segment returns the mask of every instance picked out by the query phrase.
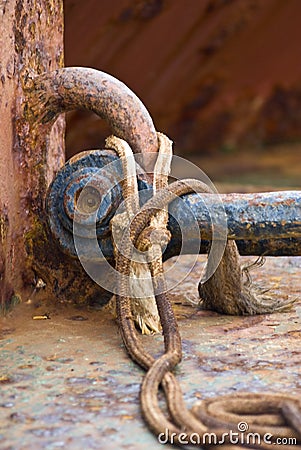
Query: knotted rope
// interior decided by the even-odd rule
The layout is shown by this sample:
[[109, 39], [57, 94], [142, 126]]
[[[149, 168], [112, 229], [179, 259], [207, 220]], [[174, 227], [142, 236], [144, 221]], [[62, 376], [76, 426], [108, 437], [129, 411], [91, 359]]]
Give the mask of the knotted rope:
[[[172, 371], [181, 360], [182, 355], [181, 340], [178, 327], [167, 291], [162, 262], [162, 249], [169, 241], [170, 235], [166, 227], [168, 218], [167, 205], [178, 196], [192, 192], [210, 192], [208, 186], [197, 180], [181, 180], [168, 185], [169, 168], [165, 166], [171, 158], [171, 141], [162, 134], [158, 132], [159, 152], [154, 177], [154, 196], [140, 208], [136, 177], [134, 171], [135, 163], [128, 145], [120, 139], [111, 136], [107, 141], [107, 146], [116, 150], [123, 162], [124, 177], [123, 190], [126, 207], [126, 215], [129, 220], [125, 223], [124, 214], [116, 215], [112, 220], [112, 229], [121, 241], [114, 245], [116, 270], [120, 273], [116, 307], [118, 321], [124, 343], [131, 358], [147, 371], [141, 386], [141, 407], [143, 415], [150, 428], [158, 436], [165, 432], [169, 441], [181, 446], [187, 444], [210, 448], [221, 444], [233, 449], [230, 430], [237, 431], [238, 423], [246, 423], [250, 426], [247, 433], [256, 434], [255, 438], [240, 443], [234, 448], [271, 448], [271, 443], [277, 443], [277, 447], [289, 449], [301, 449], [301, 401], [291, 396], [272, 394], [247, 394], [241, 393], [202, 401], [190, 410], [186, 408], [180, 387]], [[155, 299], [164, 337], [164, 354], [156, 359], [144, 348], [135, 328], [132, 305], [137, 299], [131, 299], [129, 287], [134, 272], [137, 276], [137, 262], [132, 259], [135, 248], [144, 254], [141, 264], [143, 273], [151, 280], [152, 292], [147, 294], [147, 299]], [[158, 399], [160, 385], [163, 389], [169, 412], [169, 417], [161, 410]], [[222, 264], [227, 264], [227, 251]], [[233, 252], [233, 242], [227, 249]]]

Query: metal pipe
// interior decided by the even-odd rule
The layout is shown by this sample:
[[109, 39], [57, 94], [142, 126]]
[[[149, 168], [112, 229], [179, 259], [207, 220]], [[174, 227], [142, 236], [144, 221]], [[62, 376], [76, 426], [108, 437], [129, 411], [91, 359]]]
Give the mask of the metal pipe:
[[[228, 233], [228, 239], [241, 239], [248, 240], [282, 238], [294, 238], [301, 237], [301, 191], [282, 191], [278, 192], [272, 192], [245, 194], [232, 193], [219, 195], [224, 206], [227, 217]], [[198, 205], [196, 209], [198, 212]]]
[[[284, 192], [272, 192], [257, 194], [224, 194], [220, 196], [224, 206], [227, 218], [228, 239], [235, 239], [240, 255], [293, 256], [301, 256], [301, 192], [295, 191], [288, 191]], [[164, 260], [180, 254], [208, 253], [212, 236], [212, 226], [210, 216], [215, 208], [220, 210], [221, 205], [217, 195], [205, 194], [189, 194], [174, 200], [169, 206], [169, 221], [168, 225], [172, 238], [163, 255]], [[113, 248], [110, 234], [106, 228], [96, 228], [98, 247], [95, 239], [86, 238], [83, 233], [82, 238], [77, 238], [77, 243], [81, 242], [81, 256], [89, 260], [99, 260], [99, 246], [104, 257], [108, 260], [113, 260]], [[61, 225], [58, 229], [53, 231], [66, 251], [76, 257], [72, 233], [65, 233]], [[50, 222], [53, 229], [58, 220]], [[100, 215], [102, 222], [105, 218]], [[207, 206], [203, 198], [206, 197]]]
[[[172, 239], [166, 251], [166, 258], [179, 253], [182, 241], [179, 223], [184, 224], [185, 235], [190, 237], [186, 241], [185, 252], [189, 253], [190, 249], [194, 248], [200, 237], [206, 241], [211, 240], [212, 236], [211, 216], [218, 217], [221, 203], [223, 204], [227, 219], [227, 233], [228, 239], [234, 239], [241, 254], [246, 255], [269, 255], [273, 256], [290, 255], [294, 256], [301, 255], [301, 191], [283, 191], [274, 192], [247, 194], [223, 194], [219, 195], [211, 194], [191, 194], [183, 197], [181, 202], [177, 199], [169, 207], [170, 219], [169, 224], [172, 235]], [[208, 242], [203, 242], [200, 251], [204, 252], [208, 247]], [[196, 220], [199, 230], [194, 226]]]

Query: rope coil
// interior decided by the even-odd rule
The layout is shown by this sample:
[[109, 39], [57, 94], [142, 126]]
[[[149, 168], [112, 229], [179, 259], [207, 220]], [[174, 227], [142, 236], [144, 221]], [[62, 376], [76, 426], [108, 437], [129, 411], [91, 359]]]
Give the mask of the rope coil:
[[[271, 442], [266, 442], [265, 435], [272, 435], [274, 439], [280, 438], [295, 439], [293, 445], [277, 444], [278, 448], [301, 449], [301, 401], [288, 395], [239, 393], [232, 396], [225, 396], [203, 401], [189, 410], [185, 406], [181, 389], [172, 371], [181, 360], [182, 354], [181, 338], [166, 287], [162, 259], [162, 247], [168, 243], [170, 235], [166, 227], [168, 218], [167, 205], [177, 196], [191, 192], [211, 192], [207, 185], [197, 180], [180, 180], [168, 185], [168, 176], [172, 152], [170, 139], [158, 132], [159, 151], [154, 173], [154, 196], [140, 208], [137, 183], [133, 172], [134, 162], [128, 144], [118, 138], [110, 137], [107, 141], [107, 146], [114, 149], [123, 160], [124, 179], [123, 190], [130, 225], [124, 225], [124, 217], [115, 216], [112, 220], [111, 228], [124, 226], [119, 245], [114, 245], [116, 270], [120, 273], [118, 294], [116, 298], [116, 309], [119, 325], [124, 343], [131, 358], [147, 371], [141, 386], [141, 407], [144, 418], [154, 433], [158, 436], [167, 430], [168, 440], [181, 446], [184, 445], [181, 436], [186, 435], [189, 445], [196, 445], [200, 447], [213, 448], [217, 443], [225, 448], [270, 448]], [[161, 326], [163, 331], [165, 352], [162, 356], [156, 359], [145, 350], [135, 329], [132, 305], [136, 300], [127, 295], [129, 279], [138, 268], [132, 260], [133, 248], [145, 253], [145, 258], [141, 263], [143, 274], [151, 278], [152, 290], [146, 298], [155, 300]], [[232, 443], [229, 430], [236, 430], [240, 423], [247, 423], [250, 433], [257, 433], [260, 438], [255, 441]], [[168, 418], [161, 409], [158, 400], [160, 385], [164, 391], [169, 413]], [[208, 441], [208, 434], [213, 433], [217, 440], [214, 444]], [[198, 442], [191, 438], [196, 435], [200, 436]], [[123, 248], [121, 253], [118, 248]]]

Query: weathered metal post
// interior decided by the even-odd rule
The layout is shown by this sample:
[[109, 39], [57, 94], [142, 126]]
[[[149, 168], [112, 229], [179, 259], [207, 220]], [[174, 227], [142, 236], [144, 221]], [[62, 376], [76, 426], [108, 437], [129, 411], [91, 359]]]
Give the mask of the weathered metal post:
[[60, 114], [71, 109], [89, 109], [108, 121], [115, 134], [129, 141], [135, 152], [155, 152], [157, 148], [157, 136], [152, 120], [143, 104], [124, 84], [104, 73], [85, 68], [63, 68], [63, 9], [61, 0], [50, 3], [44, 0], [37, 7], [36, 2], [16, 0], [2, 5], [0, 11], [3, 17], [1, 24], [1, 80], [3, 87], [0, 110], [2, 120], [0, 133], [2, 157], [0, 165], [0, 284], [2, 309], [7, 308], [13, 299], [24, 296], [27, 285], [33, 287], [41, 277], [50, 296], [71, 302], [104, 303], [112, 296], [91, 280], [78, 261], [67, 257], [56, 244], [46, 224], [45, 197], [47, 188], [64, 161], [64, 119]]
[[27, 105], [22, 83], [28, 70], [36, 74], [62, 67], [64, 62], [63, 49], [63, 0], [43, 0], [37, 2], [33, 0], [11, 0], [0, 3], [0, 79], [1, 83], [0, 108], [0, 140], [1, 148], [0, 171], [0, 307], [5, 310], [10, 303], [25, 292], [26, 286], [35, 282], [35, 274], [32, 268], [33, 255], [29, 244], [36, 241], [35, 234], [41, 223], [40, 216], [47, 187], [53, 176], [64, 161], [64, 117], [60, 117], [53, 126], [30, 126], [27, 117]]

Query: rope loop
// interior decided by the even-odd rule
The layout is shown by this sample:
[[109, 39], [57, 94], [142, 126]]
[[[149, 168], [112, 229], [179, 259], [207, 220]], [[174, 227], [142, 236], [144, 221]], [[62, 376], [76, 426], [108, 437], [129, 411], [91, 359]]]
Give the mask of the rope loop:
[[[196, 192], [208, 192], [208, 187], [195, 180], [176, 181], [168, 186], [168, 177], [171, 159], [171, 141], [161, 133], [158, 133], [159, 151], [154, 176], [154, 195], [140, 210], [137, 185], [133, 175], [133, 165], [128, 166], [124, 157], [123, 167], [125, 178], [131, 181], [124, 186], [124, 196], [129, 215], [132, 219], [129, 232], [123, 234], [119, 248], [123, 249], [122, 255], [114, 244], [116, 268], [121, 273], [118, 292], [127, 292], [127, 285], [130, 281], [130, 274], [137, 278], [145, 268], [152, 280], [152, 292], [149, 291], [144, 312], [150, 307], [150, 299], [155, 299], [164, 338], [164, 354], [156, 359], [146, 350], [138, 337], [131, 312], [132, 304], [136, 305], [144, 299], [131, 298], [126, 294], [116, 296], [116, 308], [119, 325], [126, 349], [133, 360], [146, 370], [141, 389], [141, 407], [143, 416], [151, 429], [158, 437], [164, 435], [171, 443], [183, 446], [183, 435], [185, 435], [185, 444], [211, 449], [221, 444], [226, 449], [238, 450], [243, 448], [270, 449], [277, 443], [277, 448], [301, 450], [301, 400], [290, 395], [241, 393], [204, 400], [189, 411], [184, 402], [181, 389], [172, 371], [180, 361], [182, 353], [181, 340], [176, 320], [168, 294], [165, 282], [162, 259], [162, 248], [169, 243], [171, 237], [167, 227], [168, 214], [167, 205], [175, 196], [191, 192], [191, 185]], [[154, 257], [142, 262], [143, 269], [129, 258], [124, 256], [130, 254], [130, 246], [134, 246], [139, 250], [150, 254]], [[121, 157], [129, 153], [129, 147], [116, 138], [108, 140]], [[158, 399], [160, 386], [164, 391], [169, 415], [162, 411]], [[231, 440], [231, 432], [244, 437], [237, 441]], [[134, 195], [133, 205], [128, 201]]]

